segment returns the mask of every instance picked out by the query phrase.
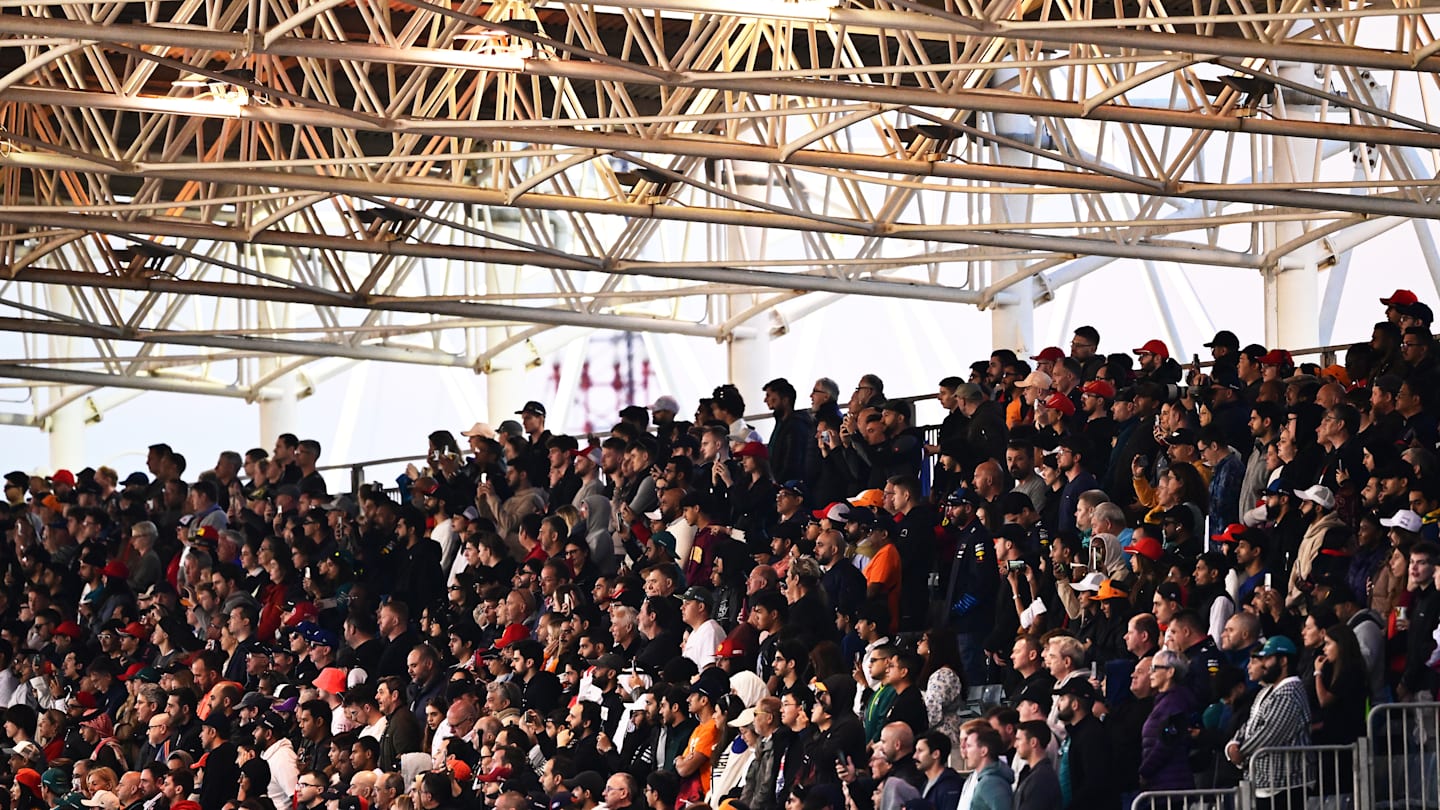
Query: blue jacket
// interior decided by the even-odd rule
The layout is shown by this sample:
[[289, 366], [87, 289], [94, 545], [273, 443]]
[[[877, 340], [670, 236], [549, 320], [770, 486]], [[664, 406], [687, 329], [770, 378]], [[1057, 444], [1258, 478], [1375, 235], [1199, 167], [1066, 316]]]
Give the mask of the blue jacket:
[[923, 796], [937, 810], [957, 810], [964, 783], [964, 777], [951, 768], [945, 767], [937, 778], [934, 784], [927, 789]]

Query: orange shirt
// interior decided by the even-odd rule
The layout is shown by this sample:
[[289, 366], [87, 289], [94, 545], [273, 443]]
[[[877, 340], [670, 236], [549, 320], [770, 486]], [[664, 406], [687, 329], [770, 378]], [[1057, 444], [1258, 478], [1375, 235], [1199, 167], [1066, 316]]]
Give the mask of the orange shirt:
[[699, 776], [704, 796], [708, 795], [711, 787], [711, 779], [714, 761], [713, 756], [714, 749], [718, 741], [719, 731], [712, 718], [702, 722], [694, 729], [682, 754], [682, 758], [698, 752], [704, 754], [710, 762], [700, 767]]
[[891, 632], [898, 630], [900, 589], [901, 581], [901, 563], [898, 551], [892, 543], [887, 544], [876, 552], [863, 572], [868, 585], [879, 585], [885, 593], [891, 617]]

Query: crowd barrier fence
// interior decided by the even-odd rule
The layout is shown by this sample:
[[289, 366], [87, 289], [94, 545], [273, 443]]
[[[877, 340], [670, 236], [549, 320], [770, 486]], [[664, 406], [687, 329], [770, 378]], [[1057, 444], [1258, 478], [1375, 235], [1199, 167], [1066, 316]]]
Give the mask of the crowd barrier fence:
[[[1368, 765], [1372, 768], [1373, 804], [1375, 810], [1398, 808], [1421, 810], [1440, 810], [1440, 741], [1440, 702], [1382, 704], [1370, 712], [1367, 739], [1373, 753]], [[1370, 810], [1369, 806], [1358, 810]]]
[[[1440, 810], [1440, 702], [1389, 703], [1374, 707], [1368, 716], [1368, 734], [1349, 745], [1270, 746], [1255, 752], [1248, 763], [1247, 776], [1237, 787], [1166, 791], [1145, 791], [1135, 796], [1125, 810]], [[1271, 784], [1257, 784], [1256, 775], [1267, 771], [1280, 774], [1265, 780]]]
[[1131, 804], [1129, 810], [1252, 810], [1254, 803], [1249, 784], [1243, 783], [1238, 787], [1166, 791], [1146, 791], [1137, 795]]

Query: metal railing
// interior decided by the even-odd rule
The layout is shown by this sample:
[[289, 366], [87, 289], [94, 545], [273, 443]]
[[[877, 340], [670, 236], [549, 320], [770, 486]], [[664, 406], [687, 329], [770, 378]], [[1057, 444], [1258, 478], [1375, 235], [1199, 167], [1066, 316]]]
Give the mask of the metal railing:
[[1395, 808], [1440, 808], [1440, 740], [1440, 702], [1383, 704], [1374, 708], [1369, 716], [1368, 740], [1373, 750], [1373, 758], [1365, 765], [1371, 769], [1374, 803], [1360, 810]]
[[[1440, 810], [1440, 702], [1382, 704], [1368, 713], [1368, 734], [1347, 745], [1276, 746], [1259, 749], [1250, 758], [1245, 778], [1237, 787], [1170, 791], [1146, 791], [1137, 795], [1124, 810], [1334, 810]], [[1251, 778], [1278, 765], [1282, 775], [1271, 785], [1258, 784]], [[1286, 761], [1277, 764], [1273, 759], [1282, 757]]]
[[1238, 787], [1165, 791], [1146, 791], [1138, 794], [1126, 810], [1250, 810], [1254, 805], [1253, 793], [1248, 783], [1243, 783]]
[[[348, 482], [352, 493], [358, 491], [361, 484], [365, 483], [370, 475], [367, 471], [376, 467], [398, 466], [402, 469], [404, 464], [424, 462], [425, 456], [416, 455], [379, 459], [372, 459], [346, 463], [324, 465], [317, 468], [321, 473], [348, 471]], [[1291, 356], [1297, 363], [1304, 359], [1315, 359], [1322, 367], [1334, 364], [1344, 351], [1354, 344], [1347, 343], [1291, 350]], [[917, 422], [920, 421], [920, 406], [938, 399], [937, 393], [895, 397], [909, 402], [914, 410]], [[743, 420], [750, 424], [763, 424], [773, 419], [772, 414], [767, 412], [744, 415]], [[926, 434], [926, 443], [933, 443], [939, 426], [931, 424], [921, 428]], [[1206, 360], [1201, 363], [1202, 368], [1209, 368], [1214, 362]], [[607, 434], [595, 434], [602, 437]]]
[[1262, 786], [1249, 779], [1257, 799], [1268, 799], [1269, 806], [1275, 810], [1348, 810], [1374, 807], [1370, 794], [1372, 785], [1369, 739], [1363, 737], [1348, 745], [1279, 746], [1263, 748], [1253, 754], [1249, 763], [1250, 773], [1264, 773], [1279, 774], [1276, 783]]

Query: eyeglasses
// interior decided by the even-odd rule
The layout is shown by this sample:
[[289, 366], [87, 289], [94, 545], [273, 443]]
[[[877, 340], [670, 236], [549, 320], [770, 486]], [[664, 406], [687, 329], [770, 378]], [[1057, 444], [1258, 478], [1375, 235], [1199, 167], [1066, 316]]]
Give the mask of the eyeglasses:
[[319, 783], [309, 782], [302, 782], [304, 781], [296, 783], [298, 787], [302, 787], [321, 788], [325, 786]]

